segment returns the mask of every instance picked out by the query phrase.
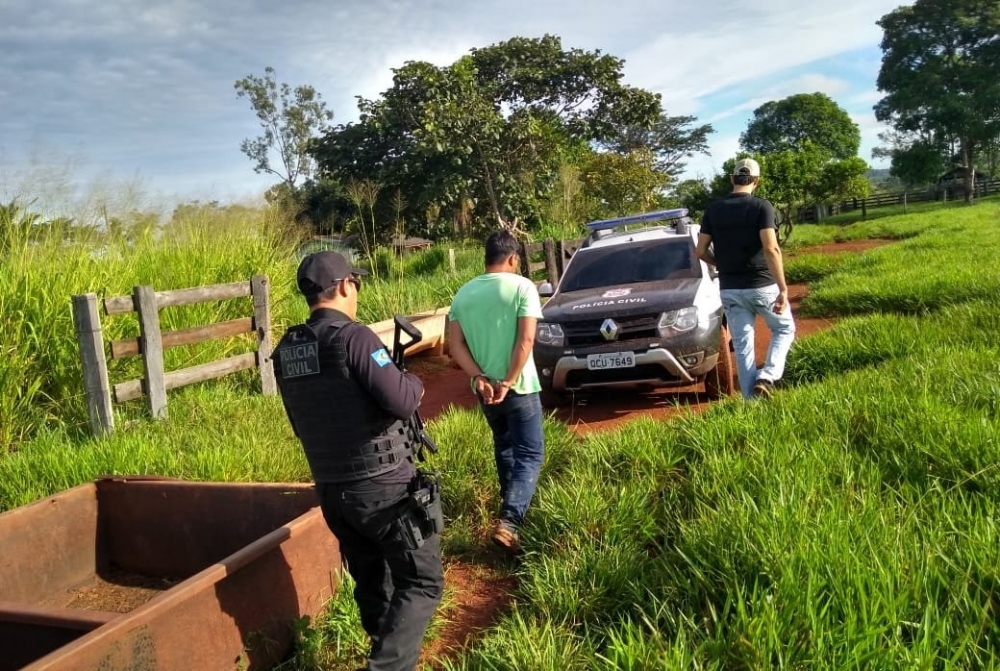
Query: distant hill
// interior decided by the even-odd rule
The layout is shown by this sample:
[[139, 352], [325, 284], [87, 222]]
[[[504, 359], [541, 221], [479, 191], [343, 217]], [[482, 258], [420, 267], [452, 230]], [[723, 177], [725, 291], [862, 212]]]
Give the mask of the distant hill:
[[901, 186], [896, 178], [892, 177], [888, 168], [881, 169], [871, 169], [865, 174], [866, 178], [874, 189], [891, 190], [901, 189]]

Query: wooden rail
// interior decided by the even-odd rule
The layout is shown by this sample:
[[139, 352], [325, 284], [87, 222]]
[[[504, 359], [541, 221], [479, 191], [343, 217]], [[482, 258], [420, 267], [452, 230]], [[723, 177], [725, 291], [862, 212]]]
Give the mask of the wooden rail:
[[[522, 264], [522, 274], [530, 279], [537, 279], [535, 275], [541, 271], [545, 271], [545, 280], [554, 286], [557, 284], [565, 269], [566, 265], [587, 238], [582, 238], [574, 240], [556, 240], [548, 238], [541, 242], [522, 244], [521, 252]], [[543, 256], [540, 260], [534, 261], [539, 255]]]
[[[430, 350], [431, 355], [443, 355], [445, 350], [446, 328], [447, 316], [450, 310], [450, 305], [430, 311], [410, 316], [409, 321], [422, 332], [422, 340], [407, 350], [407, 356], [420, 352]], [[391, 353], [394, 343], [394, 333], [395, 329], [394, 320], [390, 319], [370, 324], [369, 328], [377, 335]]]
[[[962, 198], [965, 191], [964, 181], [958, 180], [947, 186], [935, 185], [925, 189], [878, 194], [864, 198], [849, 199], [832, 205], [832, 214], [860, 210], [866, 215], [867, 209], [895, 205], [903, 205], [922, 202]], [[976, 198], [1000, 191], [1000, 179], [982, 182], [976, 181], [974, 194]], [[819, 221], [817, 206], [802, 207], [798, 212], [798, 220], [809, 223]]]
[[[167, 390], [224, 376], [234, 372], [256, 367], [260, 372], [262, 391], [265, 395], [277, 394], [277, 389], [270, 357], [272, 352], [268, 280], [266, 276], [258, 275], [247, 281], [157, 292], [148, 286], [136, 286], [131, 295], [108, 298], [102, 301], [105, 313], [110, 316], [134, 312], [138, 313], [140, 336], [109, 342], [110, 357], [114, 359], [135, 356], [143, 357], [143, 379], [109, 385], [103, 334], [96, 294], [73, 295], [73, 314], [80, 351], [92, 430], [97, 435], [107, 435], [114, 431], [112, 400], [119, 403], [146, 396], [151, 416], [162, 419], [167, 416]], [[158, 310], [164, 307], [188, 305], [250, 296], [253, 301], [253, 316], [168, 332], [161, 332]], [[240, 335], [254, 332], [258, 338], [256, 351], [175, 371], [164, 371], [163, 349]]]

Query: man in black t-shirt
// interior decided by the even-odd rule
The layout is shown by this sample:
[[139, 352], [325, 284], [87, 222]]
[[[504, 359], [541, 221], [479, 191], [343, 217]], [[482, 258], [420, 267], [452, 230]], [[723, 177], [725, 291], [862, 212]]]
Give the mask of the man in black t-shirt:
[[[794, 340], [795, 324], [789, 305], [781, 252], [778, 244], [773, 206], [769, 201], [752, 195], [760, 180], [760, 166], [755, 160], [748, 158], [737, 161], [730, 179], [734, 189], [730, 195], [711, 204], [703, 216], [697, 247], [698, 256], [707, 263], [715, 265], [719, 274], [721, 297], [733, 341], [741, 392], [744, 397], [769, 396], [775, 382], [781, 378], [788, 352]], [[764, 366], [759, 371], [756, 366], [754, 346], [754, 327], [757, 315], [762, 317], [771, 332], [771, 339]]]

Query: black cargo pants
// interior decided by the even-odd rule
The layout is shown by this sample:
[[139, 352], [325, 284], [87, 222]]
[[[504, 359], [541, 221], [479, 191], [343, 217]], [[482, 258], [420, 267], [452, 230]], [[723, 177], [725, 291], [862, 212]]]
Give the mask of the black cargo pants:
[[442, 596], [444, 583], [439, 533], [427, 538], [418, 550], [406, 550], [398, 533], [397, 520], [408, 494], [407, 484], [376, 484], [369, 481], [339, 484], [317, 484], [317, 491], [326, 522], [338, 539], [346, 567], [356, 584], [354, 596], [359, 607], [362, 624], [372, 641], [368, 668], [372, 671], [413, 671], [416, 667], [425, 630]]

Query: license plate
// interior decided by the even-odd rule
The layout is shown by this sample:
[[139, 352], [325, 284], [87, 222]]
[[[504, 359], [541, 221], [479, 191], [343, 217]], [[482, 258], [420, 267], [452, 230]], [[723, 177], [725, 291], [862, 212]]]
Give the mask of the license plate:
[[615, 352], [613, 353], [607, 353], [588, 355], [587, 358], [588, 370], [601, 370], [623, 368], [633, 368], [635, 364], [634, 352]]

